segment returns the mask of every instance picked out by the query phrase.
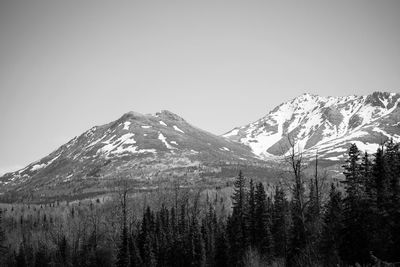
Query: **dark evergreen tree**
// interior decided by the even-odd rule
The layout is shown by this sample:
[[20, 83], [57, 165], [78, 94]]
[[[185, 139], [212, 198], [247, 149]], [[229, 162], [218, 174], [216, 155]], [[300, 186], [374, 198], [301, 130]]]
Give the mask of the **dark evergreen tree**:
[[154, 247], [154, 241], [155, 227], [154, 216], [149, 206], [147, 208], [143, 216], [142, 222], [141, 229], [138, 239], [139, 243], [139, 248], [143, 266], [152, 267], [156, 265], [156, 257]]
[[214, 258], [215, 256], [215, 266], [222, 267], [226, 267], [230, 266], [229, 264], [229, 260], [230, 258], [228, 254], [228, 243], [226, 237], [225, 231], [223, 228], [218, 235], [215, 242], [216, 252]]
[[320, 245], [323, 264], [325, 266], [336, 266], [340, 265], [339, 249], [341, 244], [341, 234], [343, 226], [342, 222], [343, 218], [343, 204], [342, 199], [341, 192], [337, 190], [332, 182], [331, 187], [329, 194], [329, 200], [325, 207], [325, 211], [323, 220], [324, 224], [321, 239], [321, 245]]
[[15, 257], [15, 259], [16, 267], [27, 267], [25, 252], [23, 244], [20, 244], [18, 252]]
[[232, 196], [232, 203], [233, 207], [232, 216], [229, 217], [227, 226], [227, 230], [229, 237], [231, 261], [231, 265], [235, 266], [240, 265], [244, 254], [248, 246], [247, 225], [246, 207], [247, 197], [245, 179], [241, 171], [240, 171], [238, 176], [234, 183], [234, 192]]
[[204, 243], [197, 218], [193, 218], [192, 223], [190, 227], [190, 266], [196, 267], [205, 266], [206, 261], [205, 254]]
[[129, 265], [128, 246], [128, 232], [126, 224], [124, 225], [123, 225], [120, 236], [120, 238], [117, 255], [117, 264], [116, 262], [117, 267], [126, 267]]
[[255, 187], [252, 179], [250, 179], [249, 187], [248, 202], [248, 210], [246, 218], [247, 220], [246, 224], [248, 232], [247, 233], [249, 244], [250, 246], [255, 247], [256, 245], [257, 234], [256, 223], [257, 218], [256, 217], [256, 206], [255, 191]]
[[355, 144], [351, 144], [344, 169], [345, 180], [342, 182], [345, 186], [346, 196], [344, 199], [344, 222], [342, 232], [342, 244], [340, 248], [340, 257], [346, 262], [350, 264], [358, 263], [363, 264], [369, 262], [370, 240], [371, 238], [368, 230], [369, 226], [365, 223], [368, 222], [367, 217], [365, 196], [364, 183], [361, 172], [360, 156], [360, 152]]
[[288, 249], [288, 231], [289, 227], [288, 208], [288, 203], [284, 191], [280, 185], [277, 185], [275, 191], [273, 209], [272, 228], [274, 247], [275, 256], [279, 258], [286, 258]]
[[217, 217], [214, 209], [211, 204], [209, 204], [209, 208], [207, 213], [206, 214], [202, 224], [201, 230], [204, 242], [206, 258], [207, 258], [207, 266], [214, 266], [215, 242], [215, 238], [217, 230]]
[[45, 267], [50, 266], [46, 248], [44, 244], [39, 244], [38, 249], [35, 255], [35, 262], [34, 266], [37, 267]]
[[273, 240], [271, 232], [271, 218], [269, 213], [267, 209], [266, 196], [265, 190], [263, 185], [261, 182], [257, 184], [255, 195], [255, 211], [254, 215], [255, 225], [255, 246], [258, 250], [261, 255], [266, 259], [271, 259], [273, 255]]
[[309, 258], [304, 259], [300, 259], [300, 257], [307, 256], [309, 255], [304, 252], [308, 244], [308, 239], [306, 225], [305, 207], [304, 198], [304, 187], [302, 183], [300, 178], [296, 178], [293, 188], [293, 197], [290, 203], [291, 211], [291, 215], [292, 223], [289, 234], [289, 245], [288, 254], [287, 258], [289, 266], [295, 266], [301, 264], [309, 264]]
[[132, 233], [129, 238], [128, 243], [130, 263], [129, 267], [136, 267], [143, 266], [142, 260], [141, 259], [140, 252], [137, 245], [136, 240], [136, 235], [135, 237]]
[[7, 248], [5, 244], [6, 239], [4, 230], [3, 225], [3, 210], [0, 209], [0, 263], [1, 265], [1, 260], [4, 258], [8, 251], [7, 252]]

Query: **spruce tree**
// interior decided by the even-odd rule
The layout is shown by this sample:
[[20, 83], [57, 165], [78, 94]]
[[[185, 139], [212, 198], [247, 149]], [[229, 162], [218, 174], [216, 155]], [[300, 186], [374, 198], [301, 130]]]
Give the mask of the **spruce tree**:
[[127, 227], [128, 226], [124, 225], [121, 231], [119, 243], [117, 255], [117, 264], [116, 262], [117, 267], [126, 267], [129, 265], [128, 242], [128, 232]]
[[263, 257], [270, 259], [272, 257], [273, 247], [273, 239], [271, 233], [271, 219], [267, 209], [266, 196], [265, 190], [263, 185], [261, 182], [257, 184], [255, 195], [255, 216], [254, 214], [255, 220], [255, 246]]
[[[248, 212], [246, 217], [247, 221], [246, 225], [248, 226], [248, 237], [250, 246], [255, 247], [256, 245], [257, 234], [260, 234], [257, 232], [256, 225], [256, 219], [257, 221], [256, 212], [256, 206], [255, 191], [255, 187], [252, 179], [251, 178], [249, 185], [248, 209]], [[265, 205], [265, 200], [264, 203]]]
[[357, 263], [364, 264], [369, 261], [370, 242], [371, 236], [370, 238], [369, 226], [366, 224], [369, 213], [365, 210], [367, 203], [365, 197], [364, 182], [362, 178], [360, 159], [360, 152], [355, 144], [352, 144], [349, 149], [348, 155], [344, 169], [345, 180], [342, 182], [345, 186], [346, 195], [344, 199], [344, 222], [342, 232], [342, 244], [340, 248], [340, 255], [343, 260], [349, 264], [353, 264]]
[[50, 266], [48, 257], [46, 248], [44, 244], [39, 244], [38, 249], [35, 255], [35, 262], [34, 266], [37, 267], [45, 267]]
[[131, 235], [130, 236], [128, 241], [129, 253], [130, 262], [129, 265], [131, 267], [136, 267], [143, 266], [143, 265], [138, 247], [137, 245], [135, 236], [133, 234]]
[[[0, 209], [0, 260], [3, 259], [3, 258], [7, 252], [7, 249], [5, 243], [6, 239], [5, 234], [3, 227], [3, 210]], [[1, 265], [1, 260], [0, 263]]]
[[226, 267], [230, 266], [229, 261], [230, 257], [228, 255], [228, 244], [226, 236], [225, 229], [221, 229], [219, 232], [215, 241], [215, 248], [216, 250], [214, 258], [215, 266], [222, 267]]
[[197, 218], [193, 218], [192, 223], [190, 226], [190, 231], [189, 229], [190, 235], [190, 266], [197, 267], [205, 266], [206, 261], [205, 254], [204, 243], [199, 226], [199, 224], [197, 220]]
[[227, 230], [229, 237], [231, 259], [231, 264], [234, 265], [240, 264], [243, 256], [248, 245], [247, 231], [246, 206], [247, 194], [246, 190], [245, 179], [241, 171], [240, 171], [238, 176], [234, 183], [234, 192], [232, 196], [232, 200], [233, 210], [232, 214], [228, 220], [228, 230]]
[[140, 254], [143, 266], [150, 267], [155, 266], [156, 262], [155, 252], [154, 247], [154, 242], [155, 226], [154, 215], [150, 208], [151, 207], [147, 207], [142, 220], [141, 228], [138, 239], [139, 245]]
[[24, 267], [28, 266], [26, 262], [26, 259], [25, 252], [23, 244], [20, 244], [18, 252], [15, 256], [16, 267]]
[[281, 258], [286, 258], [287, 254], [288, 246], [288, 227], [289, 229], [288, 220], [288, 203], [284, 191], [279, 184], [275, 189], [273, 209], [272, 225], [272, 229], [274, 246], [274, 253], [276, 257]]
[[328, 202], [325, 207], [325, 211], [323, 219], [323, 227], [320, 246], [323, 263], [324, 266], [336, 266], [340, 265], [339, 249], [341, 244], [341, 234], [343, 226], [342, 222], [343, 218], [343, 204], [341, 192], [337, 190], [332, 182], [331, 187], [329, 194], [329, 198]]

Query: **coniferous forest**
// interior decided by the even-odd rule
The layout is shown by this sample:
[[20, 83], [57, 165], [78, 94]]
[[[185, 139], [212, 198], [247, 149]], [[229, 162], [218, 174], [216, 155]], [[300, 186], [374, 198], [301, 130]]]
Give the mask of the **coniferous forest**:
[[303, 172], [301, 155], [292, 154], [289, 159], [290, 179], [274, 186], [272, 191], [259, 181], [254, 181], [241, 172], [237, 176], [228, 202], [220, 195], [203, 195], [199, 192], [173, 193], [168, 201], [146, 205], [132, 201], [127, 181], [113, 201], [102, 203], [96, 201], [86, 204], [63, 204], [9, 205], [1, 211], [0, 241], [1, 266], [152, 266], [352, 266], [397, 266], [400, 261], [400, 157], [399, 145], [389, 140], [372, 155], [359, 151], [355, 144], [351, 145], [345, 158], [342, 169], [344, 176], [342, 181], [326, 185], [327, 190], [322, 190], [324, 181], [317, 175], [307, 175]]

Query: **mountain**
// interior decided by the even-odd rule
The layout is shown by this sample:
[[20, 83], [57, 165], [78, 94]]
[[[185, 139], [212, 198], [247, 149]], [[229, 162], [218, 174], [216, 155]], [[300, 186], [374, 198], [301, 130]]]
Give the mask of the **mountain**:
[[95, 126], [43, 158], [18, 171], [6, 174], [0, 178], [0, 196], [9, 200], [30, 200], [70, 198], [102, 194], [114, 190], [119, 177], [131, 177], [132, 183], [137, 190], [146, 190], [172, 184], [178, 179], [180, 185], [185, 187], [198, 186], [219, 186], [225, 184], [228, 179], [236, 176], [238, 169], [244, 169], [249, 177], [266, 179], [270, 181], [279, 177], [276, 173], [280, 166], [279, 160], [289, 153], [289, 137], [295, 144], [295, 148], [302, 152], [306, 160], [314, 158], [316, 153], [331, 166], [339, 166], [350, 144], [355, 142], [360, 149], [374, 153], [379, 145], [388, 138], [393, 137], [395, 141], [400, 141], [400, 94], [376, 92], [366, 96], [324, 97], [308, 94], [304, 94], [278, 106], [261, 119], [247, 125], [236, 128], [221, 136], [214, 135], [193, 126], [177, 115], [169, 111], [145, 115], [130, 111], [117, 120], [101, 126]]
[[193, 126], [177, 115], [169, 111], [164, 111], [151, 115], [145, 115], [134, 112], [128, 112], [116, 121], [100, 126], [93, 127], [79, 136], [74, 138], [47, 156], [36, 162], [30, 164], [21, 170], [7, 174], [0, 178], [0, 185], [3, 192], [9, 191], [18, 192], [23, 195], [25, 199], [33, 199], [39, 197], [79, 195], [106, 191], [112, 188], [112, 183], [119, 176], [129, 176], [134, 178], [136, 188], [147, 188], [163, 180], [176, 178], [197, 180], [220, 173], [222, 166], [255, 163], [263, 164], [251, 151], [248, 147], [225, 138], [207, 132]]
[[272, 160], [281, 158], [289, 153], [290, 146], [289, 137], [297, 150], [302, 152], [306, 158], [314, 157], [317, 152], [320, 158], [337, 162], [343, 159], [344, 154], [351, 143], [356, 143], [360, 150], [374, 153], [380, 144], [388, 138], [393, 137], [395, 141], [400, 141], [400, 93], [375, 92], [366, 96], [325, 97], [309, 94], [304, 94], [278, 106], [261, 119], [247, 125], [236, 128], [223, 135], [227, 139], [246, 145], [259, 157], [265, 160]]

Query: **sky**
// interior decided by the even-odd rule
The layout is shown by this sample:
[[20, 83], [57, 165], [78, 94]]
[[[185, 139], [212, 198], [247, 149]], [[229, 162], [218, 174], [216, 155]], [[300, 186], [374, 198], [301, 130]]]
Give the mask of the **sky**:
[[194, 125], [215, 134], [222, 134], [237, 126], [245, 125], [262, 117], [276, 106], [306, 92], [324, 96], [363, 95], [378, 91], [400, 92], [400, 1], [284, 1], [209, 1], [205, 0], [197, 1], [126, 1], [76, 0], [62, 1], [0, 0], [0, 174], [21, 168], [53, 151], [63, 144], [93, 126], [104, 124], [117, 119], [129, 110], [147, 114], [169, 109]]

